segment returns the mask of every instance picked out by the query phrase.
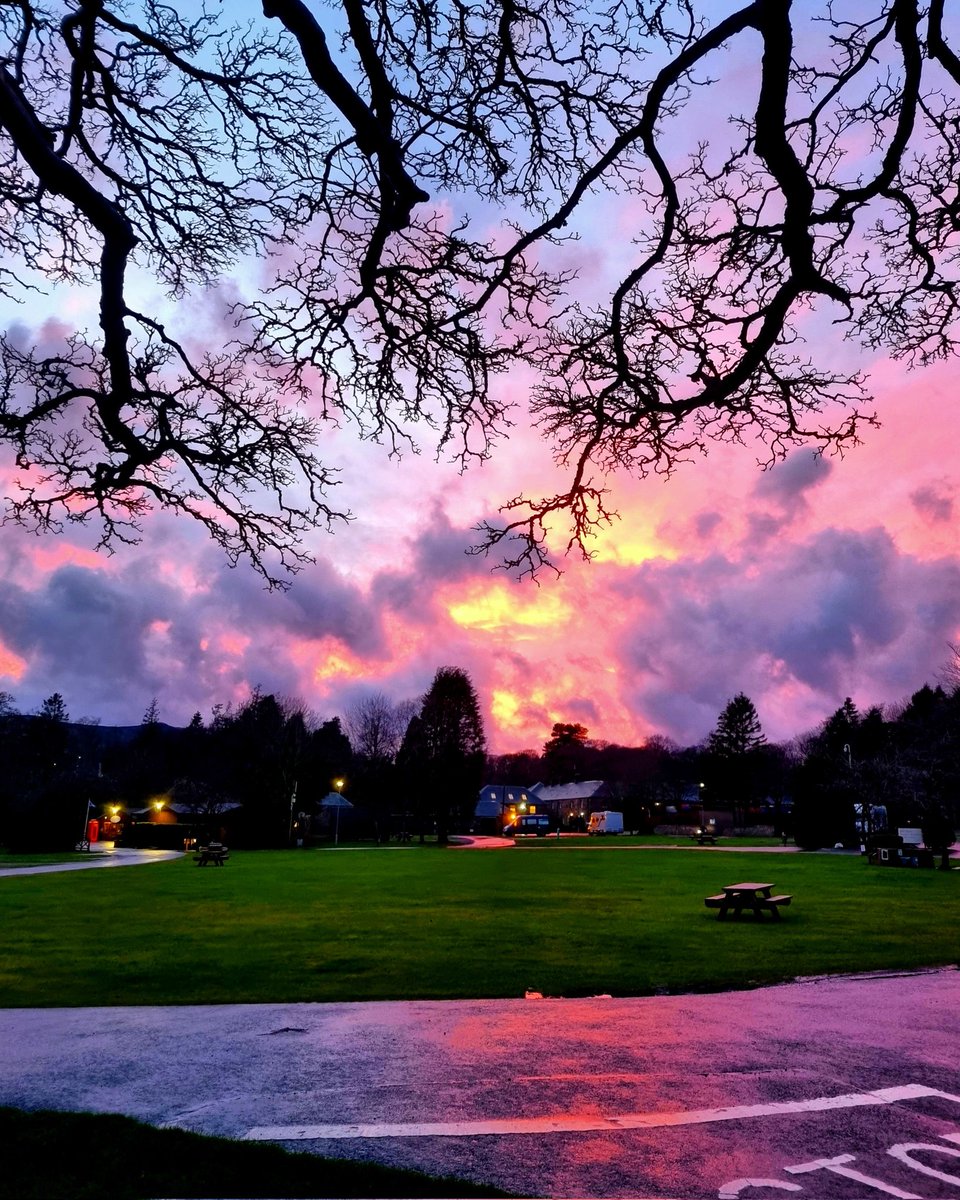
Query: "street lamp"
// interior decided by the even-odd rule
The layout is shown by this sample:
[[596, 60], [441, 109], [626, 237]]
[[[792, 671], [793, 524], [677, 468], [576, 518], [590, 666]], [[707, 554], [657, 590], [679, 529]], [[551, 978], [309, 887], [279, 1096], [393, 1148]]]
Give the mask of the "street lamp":
[[89, 817], [90, 811], [94, 806], [94, 802], [88, 799], [86, 803], [83, 823], [83, 827], [80, 841], [77, 845], [77, 850], [82, 851], [89, 851], [91, 847], [89, 835]]
[[338, 846], [339, 819], [340, 806], [339, 799], [341, 797], [342, 789], [345, 784], [345, 779], [338, 778], [333, 781], [335, 790], [338, 795], [338, 803], [336, 808], [335, 821], [335, 846]]
[[293, 839], [293, 818], [295, 802], [296, 802], [298, 781], [295, 780], [293, 786], [290, 802], [290, 807], [288, 833], [288, 844], [292, 843]]
[[700, 823], [700, 833], [706, 833], [704, 814], [704, 793], [705, 783], [701, 781], [698, 785], [699, 791]]

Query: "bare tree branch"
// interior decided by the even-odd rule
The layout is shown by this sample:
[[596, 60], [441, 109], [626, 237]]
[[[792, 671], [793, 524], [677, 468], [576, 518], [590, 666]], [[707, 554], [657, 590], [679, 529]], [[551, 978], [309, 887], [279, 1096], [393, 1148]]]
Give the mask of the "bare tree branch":
[[[314, 456], [325, 420], [347, 421], [396, 453], [418, 449], [422, 436], [464, 466], [490, 455], [516, 418], [495, 378], [518, 363], [538, 374], [527, 407], [568, 478], [549, 496], [517, 496], [480, 529], [482, 549], [499, 545], [514, 569], [536, 573], [559, 547], [589, 555], [590, 533], [616, 516], [604, 494], [610, 474], [668, 473], [719, 439], [748, 443], [767, 465], [798, 444], [840, 453], [875, 420], [864, 375], [830, 366], [829, 335], [921, 365], [956, 353], [960, 216], [960, 66], [943, 0], [877, 0], [798, 18], [789, 0], [750, 0], [718, 15], [690, 0], [584, 5], [567, 0], [345, 0], [321, 17], [303, 0], [263, 0], [264, 22], [234, 29], [200, 4], [177, 11], [152, 0], [111, 7], [105, 0], [21, 0], [0, 8], [0, 270], [8, 293], [23, 296], [44, 281], [98, 289], [99, 329], [77, 331], [54, 351], [3, 341], [0, 425], [23, 474], [8, 515], [37, 527], [97, 517], [109, 542], [135, 538], [143, 515], [158, 504], [201, 521], [232, 559], [247, 555], [272, 582], [304, 560], [308, 529], [344, 517], [327, 500], [337, 475]], [[204, 355], [130, 302], [131, 277], [144, 272], [177, 299], [214, 286], [249, 257], [261, 262], [265, 286], [247, 289], [233, 310], [237, 332]], [[565, 240], [589, 236], [612, 214], [633, 236], [610, 248], [611, 269], [587, 288], [557, 255]], [[733, 97], [722, 76], [735, 63], [744, 91]]]

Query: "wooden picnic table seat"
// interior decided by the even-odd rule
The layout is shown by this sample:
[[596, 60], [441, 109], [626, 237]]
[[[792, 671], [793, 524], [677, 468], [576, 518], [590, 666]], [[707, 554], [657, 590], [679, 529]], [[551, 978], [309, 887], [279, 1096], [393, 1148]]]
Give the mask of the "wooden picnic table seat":
[[[744, 911], [751, 912], [755, 919], [760, 917], [761, 912], [767, 911], [773, 919], [780, 920], [779, 908], [790, 905], [793, 896], [784, 894], [774, 896], [765, 894], [766, 887], [749, 894], [745, 892], [731, 894], [732, 889], [727, 889], [723, 892], [704, 898], [705, 907], [719, 909], [718, 916], [722, 921], [731, 912], [735, 919], [739, 919]], [[755, 889], [758, 885], [746, 885]]]
[[222, 867], [229, 856], [227, 847], [219, 843], [215, 843], [205, 847], [201, 846], [198, 854], [194, 856], [194, 862], [201, 867], [211, 864]]

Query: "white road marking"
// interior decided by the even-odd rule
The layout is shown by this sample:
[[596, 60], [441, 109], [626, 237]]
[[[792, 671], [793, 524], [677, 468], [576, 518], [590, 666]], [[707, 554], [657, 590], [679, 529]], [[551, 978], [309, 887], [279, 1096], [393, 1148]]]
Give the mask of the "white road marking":
[[740, 1178], [724, 1185], [719, 1193], [719, 1200], [736, 1200], [745, 1189], [771, 1188], [789, 1192], [800, 1192], [804, 1189], [797, 1184], [766, 1178]]
[[910, 1151], [925, 1150], [947, 1155], [956, 1159], [960, 1157], [960, 1150], [941, 1146], [931, 1143], [902, 1143], [889, 1148], [888, 1154], [898, 1159], [916, 1171], [953, 1185], [960, 1185], [960, 1179], [957, 1175], [941, 1171], [915, 1159], [911, 1155]]
[[612, 1117], [585, 1115], [472, 1120], [451, 1122], [323, 1124], [254, 1127], [245, 1136], [246, 1140], [265, 1141], [330, 1140], [382, 1138], [500, 1136], [601, 1131], [612, 1132], [637, 1129], [706, 1124], [727, 1121], [891, 1104], [906, 1100], [928, 1097], [945, 1098], [960, 1104], [960, 1097], [921, 1085], [912, 1084], [861, 1093], [741, 1106], [672, 1112], [633, 1113]]
[[864, 1174], [845, 1164], [855, 1161], [855, 1154], [843, 1154], [830, 1159], [820, 1159], [805, 1163], [785, 1167], [784, 1170], [792, 1174], [806, 1174], [821, 1170], [825, 1170], [863, 1184], [883, 1193], [894, 1197], [898, 1200], [923, 1200], [915, 1193], [908, 1192], [886, 1182]]

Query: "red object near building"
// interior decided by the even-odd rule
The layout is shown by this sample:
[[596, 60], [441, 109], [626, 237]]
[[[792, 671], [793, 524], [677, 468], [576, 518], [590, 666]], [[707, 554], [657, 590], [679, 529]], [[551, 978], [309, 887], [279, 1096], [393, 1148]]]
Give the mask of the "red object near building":
[[98, 819], [91, 819], [88, 823], [88, 840], [91, 844], [98, 841], [99, 835], [100, 824]]

